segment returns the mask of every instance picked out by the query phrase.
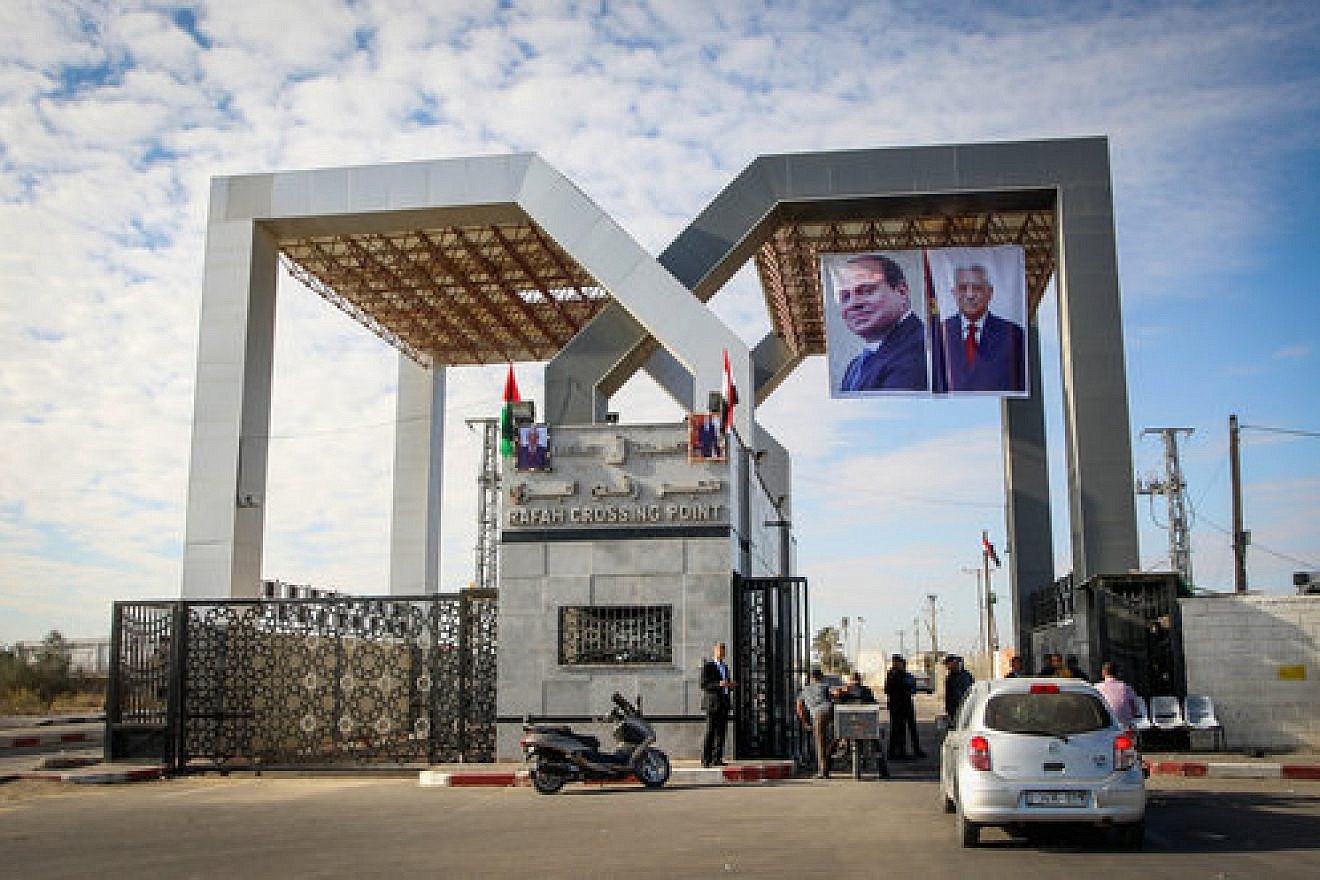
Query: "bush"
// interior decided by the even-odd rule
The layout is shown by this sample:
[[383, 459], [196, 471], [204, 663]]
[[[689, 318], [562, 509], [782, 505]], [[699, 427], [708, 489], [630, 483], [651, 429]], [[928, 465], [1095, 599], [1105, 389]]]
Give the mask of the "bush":
[[0, 692], [0, 714], [17, 715], [23, 715], [40, 714], [46, 711], [47, 705], [35, 690], [20, 687], [7, 689]]
[[104, 706], [103, 687], [70, 673], [71, 653], [66, 639], [56, 630], [45, 637], [40, 648], [25, 660], [12, 650], [0, 649], [0, 712], [8, 714], [39, 714], [57, 707], [80, 709]]

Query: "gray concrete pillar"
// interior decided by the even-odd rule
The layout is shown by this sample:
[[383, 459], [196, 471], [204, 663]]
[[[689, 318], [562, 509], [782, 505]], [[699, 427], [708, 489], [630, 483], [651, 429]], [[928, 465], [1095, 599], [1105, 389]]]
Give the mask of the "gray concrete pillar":
[[1123, 574], [1139, 565], [1121, 312], [1107, 143], [1098, 141], [1086, 145], [1089, 161], [1076, 163], [1078, 172], [1060, 192], [1057, 205], [1059, 234], [1057, 283], [1067, 469], [1068, 473], [1073, 573], [1079, 583], [1096, 574]]
[[216, 180], [212, 185], [207, 231], [181, 589], [182, 598], [256, 598], [260, 593], [275, 321], [277, 253], [273, 236], [251, 219], [227, 220], [228, 180]]
[[1034, 668], [1030, 639], [1032, 595], [1054, 581], [1051, 510], [1042, 381], [1039, 327], [1033, 322], [1028, 329], [1030, 398], [1004, 398], [1001, 403], [1008, 534], [1008, 567], [1014, 616], [1010, 635], [1018, 651], [1028, 660], [1029, 668]]
[[390, 595], [419, 595], [439, 592], [440, 551], [446, 375], [446, 367], [438, 366], [428, 370], [401, 353], [398, 358], [398, 396], [397, 400], [391, 532], [389, 591]]

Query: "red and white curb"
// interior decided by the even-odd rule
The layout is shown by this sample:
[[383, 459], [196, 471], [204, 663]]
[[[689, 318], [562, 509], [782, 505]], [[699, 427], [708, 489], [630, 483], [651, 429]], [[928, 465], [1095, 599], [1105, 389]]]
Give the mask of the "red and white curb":
[[53, 772], [49, 771], [25, 771], [0, 775], [0, 781], [10, 781], [23, 780], [57, 782], [76, 784], [95, 785], [126, 783], [160, 779], [163, 775], [163, 768], [155, 767], [113, 770], [93, 770]]
[[0, 735], [0, 750], [11, 749], [24, 749], [66, 745], [77, 743], [101, 743], [102, 735], [83, 732], [74, 733], [63, 733], [11, 735]]
[[[677, 767], [672, 769], [669, 783], [674, 784], [711, 785], [750, 783], [792, 778], [793, 772], [793, 761], [780, 761], [749, 764], [737, 764], [720, 767], [700, 768]], [[458, 787], [505, 787], [531, 784], [527, 769], [507, 770], [448, 770], [438, 769], [421, 771], [418, 783], [423, 786]]]
[[1152, 761], [1146, 763], [1151, 775], [1218, 778], [1259, 779], [1289, 779], [1320, 780], [1320, 765], [1300, 765], [1265, 762], [1199, 762], [1177, 761]]

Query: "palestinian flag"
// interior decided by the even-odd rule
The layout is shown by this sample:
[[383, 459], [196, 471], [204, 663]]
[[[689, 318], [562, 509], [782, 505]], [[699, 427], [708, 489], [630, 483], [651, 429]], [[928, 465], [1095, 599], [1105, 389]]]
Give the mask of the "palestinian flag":
[[513, 455], [516, 444], [516, 433], [510, 404], [521, 401], [521, 399], [512, 365], [510, 362], [503, 395], [503, 405], [500, 416], [500, 453], [507, 458]]

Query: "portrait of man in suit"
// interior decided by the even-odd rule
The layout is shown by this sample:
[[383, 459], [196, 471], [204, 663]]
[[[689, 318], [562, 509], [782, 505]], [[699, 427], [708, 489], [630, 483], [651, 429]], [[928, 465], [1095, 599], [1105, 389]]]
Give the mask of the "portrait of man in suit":
[[515, 466], [517, 470], [530, 471], [547, 470], [549, 466], [548, 439], [548, 427], [544, 425], [520, 426], [517, 445], [515, 451]]
[[862, 351], [849, 362], [837, 386], [837, 392], [924, 391], [928, 388], [925, 329], [922, 319], [913, 311], [909, 283], [901, 266], [894, 259], [882, 254], [859, 254], [846, 257], [835, 269], [834, 306], [843, 325], [863, 343]]
[[955, 270], [952, 294], [959, 312], [943, 321], [945, 365], [948, 391], [980, 391], [1025, 392], [1025, 335], [1021, 326], [990, 311], [989, 307], [995, 291], [992, 278], [985, 265], [974, 263], [958, 264]]
[[719, 418], [715, 413], [694, 413], [689, 416], [689, 461], [723, 461], [725, 456], [720, 429]]

